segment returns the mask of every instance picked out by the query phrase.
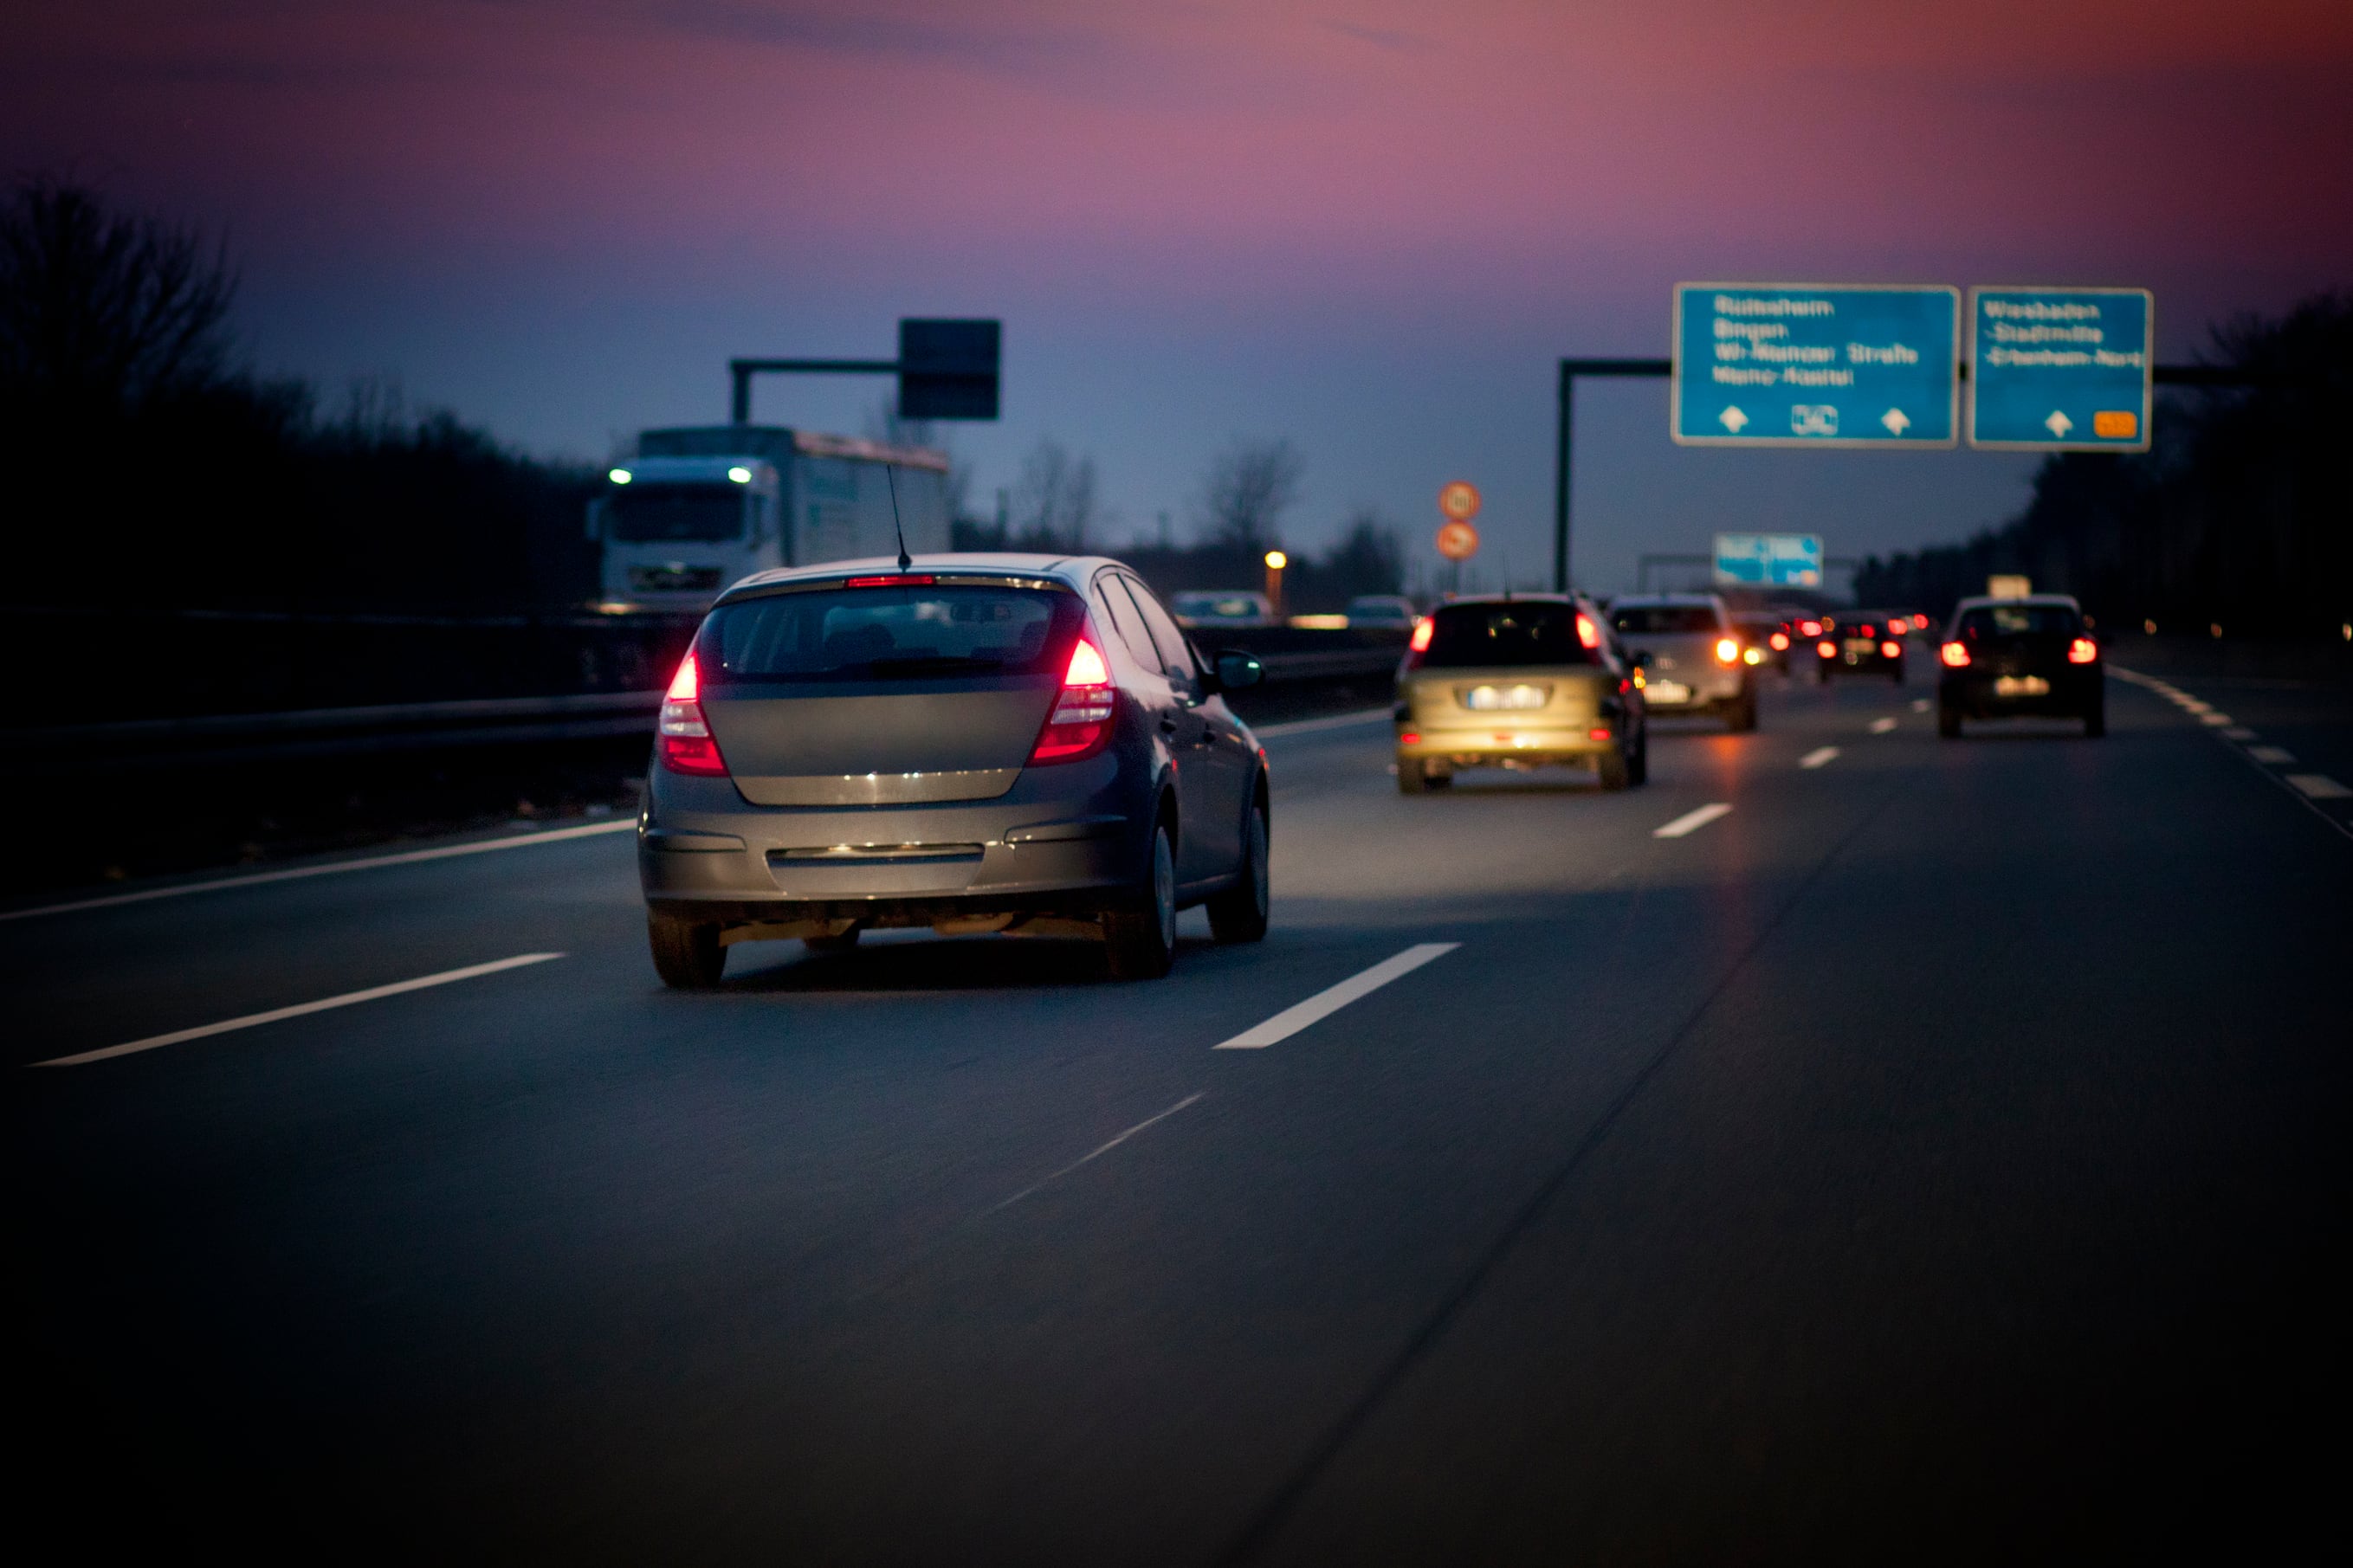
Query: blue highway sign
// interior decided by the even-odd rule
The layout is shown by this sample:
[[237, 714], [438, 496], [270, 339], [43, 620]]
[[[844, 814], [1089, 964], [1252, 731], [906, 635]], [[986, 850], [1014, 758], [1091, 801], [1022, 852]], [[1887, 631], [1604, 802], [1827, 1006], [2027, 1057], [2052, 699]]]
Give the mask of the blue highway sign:
[[1958, 435], [1959, 292], [1951, 287], [1692, 283], [1675, 288], [1671, 435], [1679, 445], [1952, 447]]
[[2151, 405], [2153, 305], [2147, 289], [1980, 288], [1971, 289], [1970, 445], [1982, 447], [2048, 450], [2145, 450], [2148, 448]]
[[1823, 553], [1820, 537], [1809, 535], [1748, 533], [1717, 533], [1715, 539], [1714, 574], [1718, 584], [1819, 587], [1822, 580]]

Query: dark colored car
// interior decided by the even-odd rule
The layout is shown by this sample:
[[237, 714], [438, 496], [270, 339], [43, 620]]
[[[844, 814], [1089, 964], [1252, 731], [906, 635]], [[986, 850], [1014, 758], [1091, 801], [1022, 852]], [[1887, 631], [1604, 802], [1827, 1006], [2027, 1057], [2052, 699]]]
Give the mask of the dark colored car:
[[1905, 647], [1912, 629], [1908, 617], [1897, 613], [1856, 609], [1820, 616], [1820, 629], [1813, 643], [1819, 682], [1827, 685], [1837, 673], [1863, 674], [1888, 678], [1900, 686], [1905, 679]]
[[1264, 751], [1219, 695], [1261, 678], [1256, 659], [1232, 652], [1204, 661], [1150, 589], [1116, 561], [1047, 555], [957, 554], [763, 572], [729, 587], [706, 616], [664, 702], [639, 837], [639, 864], [656, 970], [673, 987], [707, 988], [721, 980], [727, 946], [744, 940], [798, 938], [818, 949], [848, 947], [871, 928], [1091, 936], [1105, 941], [1114, 975], [1151, 978], [1170, 967], [1177, 909], [1205, 903], [1219, 941], [1258, 941], [1268, 926], [1269, 788]]
[[2087, 736], [2105, 735], [2105, 675], [2103, 659], [2076, 601], [2067, 595], [2043, 595], [2010, 599], [1966, 598], [1957, 606], [1939, 648], [1938, 730], [1945, 738], [1959, 737], [1963, 721], [2029, 715], [2081, 718]]
[[[1736, 634], [1744, 644], [1743, 660], [1753, 665], [1769, 664], [1783, 676], [1788, 672], [1793, 627], [1790, 621], [1776, 612], [1735, 612], [1732, 617]], [[1749, 650], [1755, 650], [1756, 657], [1749, 658]]]

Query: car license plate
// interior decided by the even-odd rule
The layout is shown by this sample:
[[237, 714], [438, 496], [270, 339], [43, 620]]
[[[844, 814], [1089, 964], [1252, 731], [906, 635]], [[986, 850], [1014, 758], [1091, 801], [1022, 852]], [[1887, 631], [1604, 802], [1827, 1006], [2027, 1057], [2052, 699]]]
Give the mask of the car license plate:
[[2047, 679], [2038, 676], [2013, 677], [2002, 676], [1996, 679], [1994, 685], [1995, 694], [2000, 697], [2037, 696], [2047, 695], [2051, 689]]
[[1664, 704], [1677, 704], [1686, 702], [1692, 698], [1692, 689], [1681, 683], [1662, 680], [1650, 682], [1645, 689], [1649, 701]]
[[1849, 656], [1869, 656], [1874, 652], [1876, 645], [1873, 639], [1861, 637], [1850, 637], [1845, 640], [1845, 649]]
[[1488, 685], [1475, 686], [1461, 692], [1460, 699], [1465, 707], [1476, 710], [1514, 710], [1541, 709], [1549, 698], [1549, 687], [1525, 683], [1502, 687]]

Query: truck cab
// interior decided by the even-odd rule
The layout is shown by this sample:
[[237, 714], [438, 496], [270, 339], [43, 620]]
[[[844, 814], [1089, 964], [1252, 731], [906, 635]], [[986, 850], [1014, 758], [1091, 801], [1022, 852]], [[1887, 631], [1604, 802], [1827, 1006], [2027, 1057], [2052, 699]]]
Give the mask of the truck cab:
[[650, 609], [702, 609], [730, 584], [759, 570], [785, 563], [780, 548], [785, 522], [783, 489], [776, 466], [759, 458], [725, 457], [641, 458], [617, 464], [607, 472], [606, 491], [592, 506], [592, 527], [604, 544], [603, 590], [607, 602]]

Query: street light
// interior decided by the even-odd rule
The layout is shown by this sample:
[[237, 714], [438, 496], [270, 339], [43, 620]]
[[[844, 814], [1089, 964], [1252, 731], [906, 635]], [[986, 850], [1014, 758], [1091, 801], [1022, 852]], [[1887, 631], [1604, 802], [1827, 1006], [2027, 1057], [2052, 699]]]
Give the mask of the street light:
[[1280, 549], [1273, 549], [1264, 552], [1263, 561], [1266, 571], [1266, 595], [1270, 602], [1274, 616], [1279, 621], [1282, 615], [1282, 575], [1288, 563], [1287, 554]]

